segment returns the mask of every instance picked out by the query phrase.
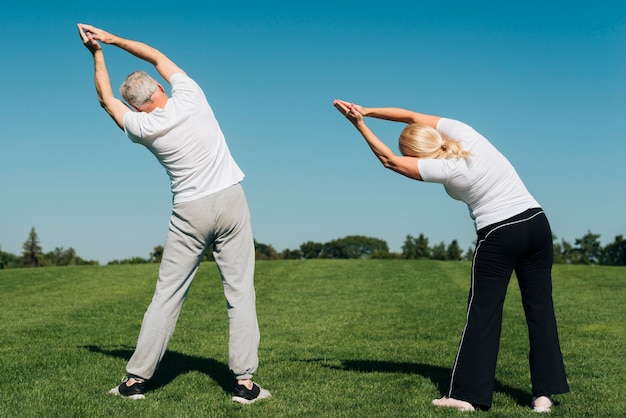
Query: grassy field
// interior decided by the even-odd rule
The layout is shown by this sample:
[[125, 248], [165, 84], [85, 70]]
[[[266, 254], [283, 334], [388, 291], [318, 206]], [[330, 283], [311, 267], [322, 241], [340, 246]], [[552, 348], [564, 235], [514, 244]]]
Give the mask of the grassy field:
[[[429, 403], [446, 389], [463, 324], [469, 283], [469, 264], [464, 262], [365, 260], [306, 260], [257, 262], [256, 284], [261, 331], [260, 368], [255, 380], [272, 392], [273, 398], [246, 407], [230, 401], [231, 378], [227, 364], [227, 319], [221, 283], [214, 263], [203, 264], [191, 289], [167, 353], [143, 401], [132, 401], [106, 394], [124, 374], [124, 366], [133, 350], [143, 314], [154, 289], [158, 265], [136, 265], [0, 270], [0, 417], [379, 417], [431, 417], [458, 416], [458, 411], [434, 408]], [[564, 357], [572, 392], [555, 398], [562, 404], [549, 415], [553, 417], [626, 417], [625, 383], [626, 367], [626, 268], [558, 265], [554, 269], [554, 295]], [[507, 298], [493, 409], [476, 414], [498, 417], [536, 417], [529, 407], [530, 387], [527, 360], [528, 343], [518, 289], [513, 278]]]

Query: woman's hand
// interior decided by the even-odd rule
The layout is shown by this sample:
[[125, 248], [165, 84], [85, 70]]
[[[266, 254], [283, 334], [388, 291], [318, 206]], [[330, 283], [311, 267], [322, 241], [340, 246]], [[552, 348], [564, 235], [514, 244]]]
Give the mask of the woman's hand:
[[341, 113], [350, 121], [354, 124], [356, 124], [362, 121], [364, 114], [363, 107], [359, 105], [341, 100], [338, 99], [333, 102], [334, 107]]
[[349, 120], [352, 122], [356, 129], [360, 132], [372, 151], [382, 164], [383, 166], [409, 178], [417, 180], [422, 180], [417, 163], [417, 158], [413, 157], [400, 156], [396, 156], [391, 149], [380, 140], [369, 128], [363, 120], [364, 115], [372, 116], [372, 112], [376, 109], [362, 107], [353, 103], [340, 100], [335, 100], [333, 104], [335, 108]]

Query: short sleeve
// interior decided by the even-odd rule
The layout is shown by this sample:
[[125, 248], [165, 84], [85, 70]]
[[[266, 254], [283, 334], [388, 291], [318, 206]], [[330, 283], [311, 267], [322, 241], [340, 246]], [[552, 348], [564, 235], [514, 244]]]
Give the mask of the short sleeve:
[[123, 117], [124, 130], [126, 134], [130, 139], [132, 141], [136, 143], [142, 143], [142, 138], [140, 124], [138, 120], [139, 112], [126, 112]]
[[418, 160], [418, 168], [423, 181], [428, 182], [445, 184], [448, 180], [450, 171], [449, 160], [441, 159], [432, 159], [422, 158]]

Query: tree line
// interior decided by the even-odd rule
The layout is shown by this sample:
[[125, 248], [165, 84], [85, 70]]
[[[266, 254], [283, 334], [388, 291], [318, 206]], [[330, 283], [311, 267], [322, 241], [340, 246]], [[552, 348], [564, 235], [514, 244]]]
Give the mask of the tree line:
[[[471, 261], [474, 251], [475, 244], [463, 251], [455, 239], [447, 245], [444, 241], [431, 246], [427, 237], [420, 233], [417, 237], [407, 235], [399, 253], [389, 251], [387, 243], [380, 239], [362, 236], [349, 236], [331, 241], [325, 244], [309, 241], [300, 245], [299, 249], [278, 252], [270, 245], [255, 243], [257, 260], [288, 259], [342, 258], [396, 259], [427, 259], [457, 261]], [[582, 237], [576, 239], [573, 245], [564, 240], [558, 241], [557, 237], [553, 235], [554, 262], [558, 264], [591, 264], [621, 266], [626, 266], [626, 239], [621, 235], [616, 236], [612, 243], [602, 246], [599, 240], [600, 235], [588, 232]]]
[[[376, 238], [358, 235], [351, 235], [324, 243], [309, 241], [302, 244], [296, 249], [286, 249], [279, 252], [270, 244], [264, 244], [254, 240], [256, 260], [324, 259], [425, 259], [459, 261], [472, 259], [474, 247], [472, 246], [463, 251], [456, 240], [446, 244], [442, 242], [431, 246], [427, 237], [420, 233], [417, 237], [407, 235], [399, 253], [390, 251], [386, 241]], [[560, 264], [576, 264], [626, 266], [626, 239], [621, 235], [616, 236], [614, 241], [603, 247], [599, 241], [600, 235], [587, 232], [583, 237], [575, 239], [574, 245], [553, 236], [554, 246], [554, 262]], [[0, 250], [0, 269], [32, 267], [85, 265], [99, 265], [98, 261], [81, 259], [73, 248], [55, 248], [52, 252], [44, 253], [40, 245], [34, 226], [22, 247], [22, 254], [18, 256]], [[147, 258], [137, 257], [110, 261], [107, 265], [156, 263], [161, 262], [163, 247], [159, 245], [154, 248]], [[204, 255], [203, 261], [213, 261], [212, 252], [210, 248]]]
[[28, 235], [27, 240], [23, 243], [21, 256], [17, 256], [3, 251], [0, 246], [0, 269], [12, 268], [35, 267], [58, 266], [83, 265], [98, 265], [99, 261], [89, 260], [85, 260], [77, 255], [75, 249], [71, 248], [66, 249], [62, 247], [57, 247], [52, 251], [44, 253], [39, 241], [39, 239], [34, 227], [32, 227]]

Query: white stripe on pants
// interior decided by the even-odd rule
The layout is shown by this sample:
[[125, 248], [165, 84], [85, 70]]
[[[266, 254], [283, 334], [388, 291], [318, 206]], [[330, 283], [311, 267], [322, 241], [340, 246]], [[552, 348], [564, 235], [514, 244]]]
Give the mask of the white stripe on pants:
[[214, 244], [214, 255], [222, 280], [227, 304], [229, 324], [229, 366], [236, 379], [250, 379], [258, 368], [258, 348], [260, 336], [257, 320], [254, 284], [255, 251], [248, 206], [241, 185], [237, 184], [214, 194], [193, 201], [174, 204], [154, 296], [144, 316], [135, 352], [129, 361], [126, 369], [129, 374], [146, 379], [151, 379], [165, 351], [173, 332], [185, 298], [206, 248]]

